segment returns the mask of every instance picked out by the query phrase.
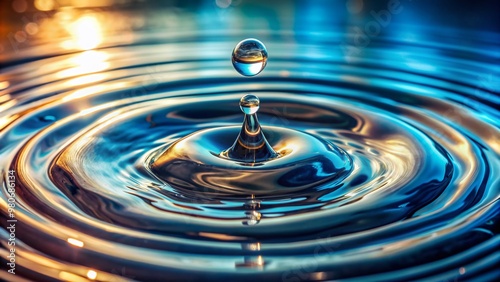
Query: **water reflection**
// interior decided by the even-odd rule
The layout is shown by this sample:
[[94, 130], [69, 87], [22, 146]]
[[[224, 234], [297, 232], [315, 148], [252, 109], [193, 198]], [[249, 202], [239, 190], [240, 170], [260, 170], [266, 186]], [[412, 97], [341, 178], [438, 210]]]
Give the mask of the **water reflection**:
[[[179, 1], [166, 8], [164, 2], [96, 1], [84, 7], [81, 1], [13, 1], [0, 3], [2, 20], [0, 44], [0, 167], [17, 169], [20, 225], [18, 236], [23, 259], [17, 262], [30, 280], [99, 281], [156, 280], [174, 277], [180, 280], [229, 280], [246, 273], [256, 280], [333, 280], [380, 273], [388, 280], [421, 280], [452, 280], [451, 268], [465, 280], [498, 273], [492, 266], [499, 240], [495, 226], [498, 221], [498, 144], [497, 77], [498, 35], [490, 32], [498, 16], [486, 1], [476, 5], [484, 11], [479, 22], [463, 16], [455, 2], [447, 2], [449, 9], [437, 17], [416, 17], [435, 12], [439, 5], [405, 2], [402, 16], [393, 16], [389, 25], [369, 42], [350, 62], [343, 58], [342, 42], [349, 44], [356, 27], [362, 29], [388, 1], [301, 1], [285, 4], [281, 1]], [[178, 190], [151, 177], [143, 156], [196, 130], [240, 124], [241, 116], [226, 109], [238, 107], [230, 102], [251, 90], [274, 102], [263, 111], [262, 122], [266, 125], [294, 127], [328, 139], [354, 156], [354, 168], [349, 178], [336, 185], [303, 193], [263, 196], [209, 194], [206, 190]], [[273, 56], [268, 71], [252, 83], [234, 75], [227, 55], [238, 40], [253, 36], [265, 39]], [[440, 24], [454, 16], [461, 24], [452, 30]], [[1, 190], [0, 205], [5, 212], [7, 205], [6, 189]], [[194, 101], [208, 100], [194, 112]], [[60, 156], [68, 157], [63, 165], [54, 161]], [[485, 32], [471, 32], [470, 27], [485, 28]], [[198, 95], [188, 102], [181, 96]], [[171, 109], [184, 103], [184, 111]]]
[[97, 272], [93, 270], [89, 270], [87, 273], [87, 277], [92, 280], [95, 280], [97, 277]]
[[61, 43], [63, 48], [69, 49], [73, 49], [90, 50], [96, 48], [103, 41], [102, 34], [101, 24], [95, 16], [89, 15], [84, 15], [79, 18], [69, 26], [68, 31], [70, 33], [71, 39]]
[[0, 81], [0, 90], [3, 90], [9, 87], [10, 83], [7, 81]]
[[81, 247], [80, 248], [84, 247], [84, 243], [81, 241], [77, 239], [73, 238], [69, 238], [68, 237], [67, 242], [70, 244], [77, 247]]
[[[55, 76], [59, 79], [80, 76], [74, 79], [81, 79], [86, 74], [94, 73], [106, 70], [111, 65], [108, 61], [109, 56], [107, 52], [103, 51], [97, 51], [91, 50], [76, 54], [68, 58], [67, 63], [67, 68], [56, 73]], [[70, 86], [75, 86], [83, 83], [75, 83], [80, 80], [73, 80], [74, 83], [70, 83]], [[89, 82], [96, 82], [94, 80]]]

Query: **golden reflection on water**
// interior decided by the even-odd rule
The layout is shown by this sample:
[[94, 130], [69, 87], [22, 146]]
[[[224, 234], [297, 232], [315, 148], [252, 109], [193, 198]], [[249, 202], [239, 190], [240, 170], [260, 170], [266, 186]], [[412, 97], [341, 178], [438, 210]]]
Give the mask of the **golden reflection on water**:
[[49, 11], [55, 8], [55, 1], [49, 0], [35, 0], [34, 3], [35, 8], [36, 8], [41, 11]]
[[81, 247], [80, 248], [84, 246], [84, 243], [81, 241], [77, 239], [73, 238], [68, 238], [67, 241], [68, 243], [77, 247]]
[[97, 272], [93, 270], [89, 270], [87, 273], [87, 277], [92, 280], [95, 280], [97, 277]]
[[61, 271], [59, 274], [59, 278], [64, 281], [82, 282], [84, 282], [88, 281], [88, 280], [78, 275], [64, 271]]
[[[78, 54], [68, 59], [69, 67], [60, 71], [56, 73], [56, 77], [60, 79], [69, 77], [76, 76], [103, 71], [109, 68], [110, 65], [108, 61], [109, 56], [105, 51], [100, 51], [90, 50]], [[76, 79], [80, 79], [83, 77], [79, 77]], [[97, 82], [93, 80], [92, 82]]]
[[[35, 0], [34, 3], [35, 8], [41, 11], [49, 11], [63, 7], [74, 7], [78, 8], [83, 7], [99, 7], [110, 6], [114, 4], [115, 0], [90, 0], [92, 1], [84, 0]], [[119, 1], [122, 2], [127, 2], [125, 1]]]
[[7, 89], [5, 88], [9, 87], [10, 83], [7, 81], [0, 81], [0, 90]]
[[66, 40], [61, 43], [61, 47], [68, 49], [72, 49], [89, 50], [93, 49], [97, 47], [102, 43], [103, 39], [103, 33], [100, 21], [93, 15], [83, 15], [74, 22], [68, 27], [68, 31], [70, 35], [70, 39]]
[[[0, 53], [10, 50], [19, 55], [25, 52], [29, 55], [36, 53], [56, 52], [67, 50], [73, 51], [82, 50], [91, 50], [102, 47], [104, 43], [130, 43], [133, 39], [132, 30], [143, 27], [145, 19], [143, 14], [130, 15], [125, 12], [104, 11], [98, 7], [111, 6], [114, 1], [110, 0], [91, 1], [47, 0], [35, 0], [34, 2], [22, 0], [15, 0], [10, 7], [15, 13], [12, 18], [8, 33], [9, 41], [4, 45], [0, 43]], [[16, 21], [17, 17], [22, 18], [22, 23]], [[121, 1], [122, 5], [128, 1]]]
[[73, 91], [71, 94], [64, 96], [62, 100], [63, 102], [72, 100], [84, 97], [95, 94], [96, 93], [104, 91], [106, 87], [102, 85], [95, 85], [91, 86]]

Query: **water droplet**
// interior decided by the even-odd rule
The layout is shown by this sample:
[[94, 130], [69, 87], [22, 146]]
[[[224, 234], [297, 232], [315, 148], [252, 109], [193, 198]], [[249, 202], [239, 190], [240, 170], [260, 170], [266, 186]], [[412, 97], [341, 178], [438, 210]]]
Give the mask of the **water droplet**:
[[[188, 190], [190, 194], [195, 190], [206, 195], [228, 196], [232, 197], [236, 195], [247, 197], [242, 206], [248, 212], [261, 209], [261, 201], [254, 197], [262, 195], [269, 195], [309, 189], [319, 185], [333, 187], [349, 175], [352, 169], [352, 160], [344, 151], [325, 140], [308, 133], [296, 130], [272, 126], [261, 128], [257, 117], [258, 99], [255, 95], [246, 95], [240, 102], [241, 109], [244, 113], [243, 125], [239, 125], [204, 129], [171, 142], [166, 149], [156, 151], [149, 157], [152, 161], [149, 166], [152, 173], [182, 195]], [[259, 216], [251, 216], [242, 220], [243, 224], [252, 225], [258, 222]], [[200, 105], [207, 101], [199, 101]]]
[[232, 62], [235, 69], [241, 74], [245, 76], [254, 76], [261, 72], [265, 67], [267, 63], [267, 58], [268, 56], [266, 48], [263, 43], [256, 39], [250, 38], [242, 41], [237, 44], [232, 53]]
[[246, 114], [253, 114], [257, 112], [259, 108], [260, 101], [258, 97], [254, 95], [247, 95], [243, 97], [242, 97], [240, 101], [240, 107], [242, 111]]
[[231, 148], [221, 153], [221, 156], [231, 159], [247, 163], [252, 163], [261, 162], [275, 158], [279, 156], [268, 143], [263, 133], [257, 117], [257, 110], [258, 112], [260, 102], [258, 97], [254, 95], [246, 95], [240, 99], [240, 108], [245, 114], [243, 124], [239, 135]]

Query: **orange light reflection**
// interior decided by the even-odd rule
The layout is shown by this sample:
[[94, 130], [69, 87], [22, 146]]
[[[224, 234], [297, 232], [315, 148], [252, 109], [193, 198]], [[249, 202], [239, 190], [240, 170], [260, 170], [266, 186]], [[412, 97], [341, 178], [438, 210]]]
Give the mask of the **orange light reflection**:
[[81, 241], [73, 238], [69, 238], [68, 237], [67, 242], [75, 246], [79, 247], [83, 247], [84, 245], [85, 244]]
[[[94, 73], [103, 71], [109, 68], [110, 64], [107, 62], [108, 54], [102, 51], [89, 50], [76, 55], [69, 59], [70, 67], [66, 69], [60, 71], [55, 74], [57, 78], [62, 79], [76, 76], [80, 76], [79, 80], [87, 80], [82, 75]], [[72, 86], [78, 85], [83, 83], [75, 83], [78, 81], [73, 81]], [[92, 79], [86, 82], [96, 82], [96, 80]]]
[[102, 43], [103, 39], [103, 33], [101, 25], [99, 21], [95, 16], [91, 15], [84, 15], [70, 25], [68, 31], [71, 37], [69, 40], [63, 41], [61, 47], [68, 49], [72, 49], [89, 50], [93, 49], [97, 47]]

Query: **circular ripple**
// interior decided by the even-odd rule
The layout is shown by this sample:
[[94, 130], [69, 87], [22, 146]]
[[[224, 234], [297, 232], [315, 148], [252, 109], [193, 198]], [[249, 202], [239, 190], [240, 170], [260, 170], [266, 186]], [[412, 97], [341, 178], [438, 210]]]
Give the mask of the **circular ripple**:
[[[167, 277], [177, 280], [192, 278], [214, 280], [226, 277], [243, 280], [261, 279], [290, 281], [365, 277], [374, 280], [399, 280], [463, 278], [494, 274], [495, 248], [498, 244], [499, 189], [498, 182], [499, 148], [498, 113], [492, 106], [499, 99], [489, 90], [481, 89], [490, 98], [478, 97], [471, 70], [491, 71], [487, 51], [477, 55], [484, 63], [454, 59], [440, 60], [439, 56], [423, 52], [421, 60], [451, 70], [428, 74], [399, 64], [392, 51], [376, 44], [354, 63], [346, 64], [338, 55], [317, 59], [285, 50], [273, 56], [265, 73], [251, 80], [237, 78], [220, 46], [233, 46], [223, 38], [217, 43], [207, 43], [206, 50], [213, 55], [210, 60], [202, 60], [189, 52], [190, 44], [145, 45], [140, 48], [126, 47], [43, 59], [7, 68], [7, 75], [15, 75], [20, 69], [69, 60], [78, 56], [106, 59], [108, 66], [97, 73], [85, 75], [46, 68], [37, 78], [8, 88], [13, 100], [1, 114], [0, 151], [2, 167], [15, 170], [18, 201], [19, 251], [33, 255], [20, 263], [29, 277], [43, 273], [44, 277], [57, 278], [49, 269], [84, 275], [88, 268], [96, 269], [102, 277], [114, 277], [116, 264], [130, 270], [121, 276], [147, 281]], [[241, 124], [238, 98], [250, 92], [257, 94], [262, 102], [258, 117], [263, 125], [299, 130], [329, 140], [352, 157], [352, 170], [345, 179], [303, 190], [264, 195], [228, 194], [200, 185], [195, 189], [163, 182], [150, 172], [151, 156], [193, 132]], [[280, 48], [280, 42], [265, 41], [268, 47]], [[155, 69], [153, 82], [147, 72], [152, 65]], [[121, 56], [124, 52], [133, 52], [132, 60]], [[392, 53], [383, 62], [371, 56], [383, 56]], [[414, 46], [413, 48], [439, 48], [435, 46]], [[52, 261], [53, 265], [41, 264], [40, 260]], [[460, 74], [460, 82], [451, 74]], [[82, 245], [75, 249], [74, 240]]]

